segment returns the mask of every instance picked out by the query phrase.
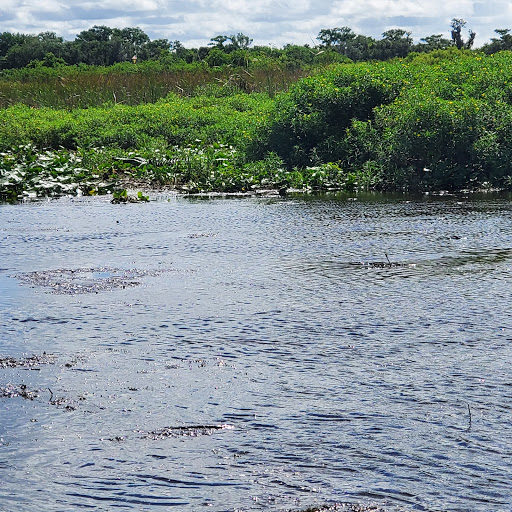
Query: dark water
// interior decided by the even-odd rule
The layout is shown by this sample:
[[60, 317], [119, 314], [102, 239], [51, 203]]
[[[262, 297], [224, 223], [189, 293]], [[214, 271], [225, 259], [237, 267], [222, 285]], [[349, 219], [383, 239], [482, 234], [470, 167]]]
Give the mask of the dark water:
[[[36, 390], [38, 398], [0, 397], [0, 508], [3, 512], [91, 510], [289, 510], [327, 502], [375, 503], [394, 510], [469, 511], [512, 511], [512, 450], [512, 203], [506, 198], [410, 198], [329, 196], [210, 200], [166, 198], [139, 205], [113, 205], [101, 198], [0, 206], [0, 358], [20, 358], [45, 352], [56, 356], [55, 364], [0, 369], [0, 388]], [[62, 292], [29, 276], [57, 270], [74, 285]], [[235, 428], [201, 431], [173, 430], [174, 435], [148, 436], [167, 427], [231, 424]], [[130, 268], [138, 285], [93, 286], [120, 278]], [[76, 283], [92, 293], [77, 293]]]

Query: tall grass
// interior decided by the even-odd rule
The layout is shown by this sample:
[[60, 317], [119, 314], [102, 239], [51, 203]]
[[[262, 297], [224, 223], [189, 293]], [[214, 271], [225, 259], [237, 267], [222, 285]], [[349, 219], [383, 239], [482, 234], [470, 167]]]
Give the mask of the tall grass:
[[171, 93], [187, 96], [208, 93], [219, 95], [228, 95], [234, 92], [264, 92], [272, 96], [287, 89], [300, 78], [311, 72], [306, 69], [289, 69], [277, 66], [251, 69], [227, 67], [209, 68], [203, 65], [187, 66], [175, 69], [166, 69], [161, 65], [119, 65], [111, 68], [77, 67], [46, 68], [34, 70], [17, 70], [0, 74], [0, 108], [4, 108], [17, 104], [22, 104], [39, 108], [45, 107], [70, 109], [94, 107], [109, 103], [131, 105], [155, 102]]

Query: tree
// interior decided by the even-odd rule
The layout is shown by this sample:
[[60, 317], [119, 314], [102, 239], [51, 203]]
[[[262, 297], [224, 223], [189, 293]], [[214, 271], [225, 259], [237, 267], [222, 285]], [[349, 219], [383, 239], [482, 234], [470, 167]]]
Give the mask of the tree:
[[139, 57], [144, 60], [149, 59], [157, 59], [163, 54], [167, 56], [171, 47], [171, 43], [166, 39], [162, 38], [148, 42], [140, 52]]
[[337, 27], [330, 29], [322, 29], [317, 37], [324, 47], [331, 49], [331, 48], [340, 53], [346, 55], [346, 54], [351, 42], [358, 36], [348, 27], [345, 26], [341, 28]]
[[121, 30], [117, 29], [113, 29], [112, 40], [114, 41], [118, 41], [119, 54], [117, 56], [117, 62], [129, 61], [134, 55], [142, 58], [143, 51], [151, 39], [139, 27], [131, 28], [127, 27]]
[[219, 48], [215, 47], [209, 50], [207, 57], [206, 55], [205, 60], [209, 67], [213, 67], [220, 66], [230, 63], [230, 58], [228, 54]]
[[52, 54], [57, 58], [63, 58], [67, 52], [66, 47], [62, 38], [57, 36], [54, 32], [42, 32], [36, 36], [34, 35], [22, 35], [18, 34], [12, 37], [8, 37], [5, 33], [0, 35], [0, 47], [5, 53], [1, 59], [0, 64], [2, 68], [20, 68], [24, 67], [33, 61], [40, 61], [44, 59], [46, 54]]
[[466, 26], [467, 22], [463, 19], [453, 18], [450, 25], [452, 30], [451, 29], [451, 34], [452, 40], [455, 46], [459, 49], [470, 49], [475, 41], [476, 33], [469, 29], [469, 37], [466, 42], [462, 37], [462, 29]]
[[210, 43], [208, 43], [209, 45], [219, 49], [221, 50], [225, 50], [224, 43], [229, 39], [228, 36], [222, 35], [218, 35], [210, 39]]
[[442, 34], [433, 34], [433, 35], [422, 38], [418, 44], [414, 46], [414, 51], [421, 52], [432, 52], [430, 51], [445, 49], [454, 45], [451, 40], [442, 37]]
[[376, 43], [374, 50], [374, 57], [381, 60], [385, 60], [397, 57], [402, 58], [406, 57], [409, 52], [412, 50], [413, 40], [411, 37], [411, 33], [402, 29], [392, 29], [383, 33], [383, 38]]
[[82, 62], [87, 64], [105, 66], [110, 65], [116, 62], [116, 50], [112, 41], [113, 28], [105, 26], [94, 26], [87, 30], [80, 32], [75, 39], [75, 45], [77, 49], [77, 56], [78, 62]]
[[8, 32], [4, 32], [0, 34], [0, 56], [4, 57], [12, 47], [16, 45], [21, 46], [26, 42], [28, 38], [33, 36], [28, 36], [20, 33], [14, 34]]
[[375, 39], [371, 37], [362, 35], [357, 35], [350, 43], [347, 47], [345, 55], [353, 61], [363, 61], [371, 59], [376, 43]]
[[485, 53], [490, 54], [506, 50], [512, 50], [512, 35], [509, 33], [511, 29], [496, 29], [495, 31], [501, 38], [491, 38], [491, 42], [484, 45], [482, 49]]
[[243, 33], [239, 33], [235, 35], [234, 34], [230, 35], [228, 39], [231, 41], [230, 47], [231, 47], [230, 51], [242, 50], [246, 50], [252, 44], [253, 40]]
[[347, 26], [341, 28], [337, 27], [330, 29], [322, 29], [319, 33], [317, 39], [322, 43], [319, 45], [327, 50], [335, 51], [347, 57], [353, 61], [357, 61], [368, 60], [372, 57], [372, 53], [376, 42], [373, 38], [361, 35], [357, 35]]

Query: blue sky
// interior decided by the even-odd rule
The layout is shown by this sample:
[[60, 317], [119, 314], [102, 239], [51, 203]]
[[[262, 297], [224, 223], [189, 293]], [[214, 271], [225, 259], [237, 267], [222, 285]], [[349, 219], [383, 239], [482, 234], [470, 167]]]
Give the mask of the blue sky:
[[254, 39], [254, 44], [281, 46], [288, 43], [305, 44], [316, 44], [316, 37], [322, 28], [349, 26], [357, 33], [380, 38], [383, 31], [393, 28], [403, 28], [411, 31], [415, 41], [428, 35], [441, 33], [449, 39], [449, 22], [454, 17], [466, 19], [469, 27], [477, 33], [476, 45], [480, 46], [494, 36], [494, 29], [512, 28], [512, 3], [507, 1], [433, 0], [277, 0], [189, 0], [183, 1], [160, 0], [0, 0], [0, 32], [37, 33], [50, 30], [67, 39], [74, 39], [79, 32], [95, 25], [106, 25], [110, 27], [141, 27], [152, 39], [161, 38], [179, 40], [187, 47], [205, 46], [215, 35], [242, 32]]

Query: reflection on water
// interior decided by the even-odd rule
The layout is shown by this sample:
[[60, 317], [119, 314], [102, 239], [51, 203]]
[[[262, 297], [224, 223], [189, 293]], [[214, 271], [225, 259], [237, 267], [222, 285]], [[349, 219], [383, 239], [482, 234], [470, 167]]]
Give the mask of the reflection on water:
[[[508, 198], [428, 198], [332, 195], [312, 197], [214, 199], [170, 198], [139, 205], [112, 205], [102, 198], [70, 199], [0, 207], [0, 359], [22, 362], [0, 368], [0, 387], [37, 393], [0, 398], [0, 509], [8, 511], [119, 510], [198, 510], [291, 510], [326, 502], [377, 503], [389, 509], [467, 511], [510, 510], [512, 376], [510, 371], [511, 343], [512, 208]], [[93, 287], [93, 292], [56, 294], [19, 276], [59, 276]], [[128, 275], [137, 268], [137, 286], [104, 286]], [[22, 366], [32, 354], [45, 353], [45, 364]]]

